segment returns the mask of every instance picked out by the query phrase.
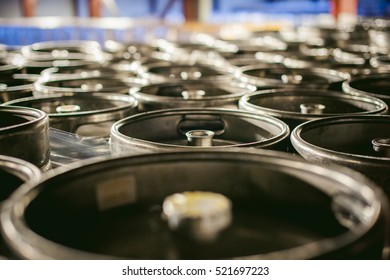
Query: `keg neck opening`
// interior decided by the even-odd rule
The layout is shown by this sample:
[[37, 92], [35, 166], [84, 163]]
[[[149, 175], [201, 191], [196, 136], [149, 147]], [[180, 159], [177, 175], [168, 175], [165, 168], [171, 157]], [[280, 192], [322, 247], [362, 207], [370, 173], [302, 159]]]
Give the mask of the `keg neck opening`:
[[380, 155], [386, 157], [390, 157], [390, 138], [377, 138], [372, 140], [372, 143], [374, 151], [378, 153], [378, 155]]
[[323, 114], [326, 107], [326, 106], [322, 104], [308, 103], [302, 103], [304, 104], [300, 104], [300, 110], [302, 114]]
[[215, 134], [213, 131], [207, 130], [191, 130], [185, 133], [185, 134], [187, 138], [188, 145], [190, 146], [194, 146], [209, 147], [213, 146], [213, 138]]
[[81, 111], [81, 107], [78, 105], [63, 105], [56, 107], [56, 112], [59, 113], [73, 113]]

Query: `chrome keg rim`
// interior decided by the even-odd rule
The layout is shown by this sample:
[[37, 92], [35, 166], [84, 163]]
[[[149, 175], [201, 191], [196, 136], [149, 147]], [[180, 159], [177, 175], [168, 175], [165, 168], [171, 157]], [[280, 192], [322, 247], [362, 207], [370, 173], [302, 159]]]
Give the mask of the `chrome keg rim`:
[[189, 64], [180, 64], [182, 63], [175, 64], [171, 62], [157, 62], [141, 66], [138, 70], [138, 74], [143, 78], [153, 83], [161, 83], [173, 81], [179, 82], [183, 80], [193, 80], [197, 81], [199, 79], [188, 79], [172, 78], [166, 75], [150, 72], [151, 69], [158, 67], [189, 67], [187, 68], [196, 67], [200, 67], [212, 70], [218, 72], [218, 74], [207, 76], [202, 76], [201, 80], [214, 81], [233, 81], [234, 77], [227, 69], [225, 73], [220, 69], [210, 65], [196, 64], [193, 65]]
[[[345, 193], [355, 195], [368, 203], [373, 209], [372, 219], [334, 237], [326, 238], [292, 248], [268, 253], [239, 257], [237, 259], [311, 259], [344, 247], [363, 237], [378, 221], [381, 212], [387, 209], [388, 203], [380, 189], [360, 174], [348, 168], [330, 164], [326, 166], [314, 165], [285, 153], [264, 150], [254, 151], [238, 149], [229, 151], [204, 151], [200, 152], [188, 151], [179, 151], [175, 152], [112, 158], [112, 157], [89, 160], [85, 162], [72, 164], [72, 168], [60, 167], [53, 171], [45, 174], [39, 184], [27, 183], [13, 193], [4, 205], [0, 216], [2, 227], [1, 229], [6, 240], [14, 252], [21, 257], [27, 259], [118, 259], [118, 257], [110, 255], [103, 255], [79, 250], [62, 245], [49, 240], [31, 230], [28, 226], [23, 216], [28, 206], [52, 180], [68, 180], [68, 176], [82, 177], [93, 172], [99, 172], [99, 170], [106, 170], [108, 166], [113, 169], [125, 166], [137, 165], [160, 161], [201, 160], [234, 160], [246, 162], [261, 163], [268, 166], [275, 166], [290, 174], [297, 174], [298, 178], [306, 178], [316, 188], [330, 195], [339, 193], [340, 189], [344, 189]], [[310, 175], [314, 177], [309, 180]]]
[[355, 82], [359, 82], [367, 80], [385, 79], [389, 79], [390, 78], [390, 74], [382, 73], [384, 74], [376, 74], [364, 75], [352, 77], [342, 83], [342, 90], [347, 93], [350, 94], [367, 94], [376, 97], [385, 101], [385, 102], [390, 99], [390, 95], [380, 94], [376, 93], [372, 93], [355, 88], [353, 85]]
[[[40, 42], [29, 45], [23, 46], [20, 50], [24, 57], [31, 59], [45, 59], [58, 58], [62, 59], [64, 58], [68, 59], [85, 60], [96, 60], [95, 55], [103, 54], [101, 46], [98, 42], [94, 41], [74, 40], [69, 41], [50, 41]], [[59, 53], [57, 57], [53, 54], [51, 49], [55, 49], [58, 48], [58, 52], [65, 51], [67, 52], [63, 54]], [[66, 48], [74, 48], [78, 50], [77, 52], [67, 51]]]
[[47, 119], [47, 114], [40, 110], [39, 110], [32, 108], [26, 108], [14, 106], [1, 106], [0, 108], [3, 112], [20, 114], [25, 115], [33, 119], [27, 121], [20, 124], [16, 124], [11, 126], [5, 127], [0, 127], [0, 136], [3, 135], [1, 134], [6, 135], [13, 132], [14, 131], [24, 130], [29, 128], [35, 124], [35, 123], [40, 122], [46, 119]]
[[11, 173], [25, 182], [36, 183], [38, 183], [40, 179], [42, 174], [40, 170], [34, 165], [31, 163], [21, 159], [8, 156], [0, 155], [0, 167], [1, 169], [7, 171], [5, 172]]
[[[211, 82], [199, 81], [184, 81], [179, 83], [177, 82], [162, 83], [146, 85], [138, 88], [136, 87], [130, 89], [129, 94], [139, 101], [142, 105], [143, 102], [154, 105], [162, 108], [167, 106], [170, 107], [208, 107], [222, 105], [231, 105], [234, 103], [238, 104], [239, 98], [245, 94], [256, 90], [256, 87], [248, 84], [237, 82], [217, 82], [209, 81]], [[181, 86], [190, 85], [194, 85], [200, 90], [202, 90], [202, 84], [210, 88], [221, 89], [227, 89], [233, 91], [230, 93], [227, 92], [220, 95], [207, 95], [207, 91], [205, 91], [205, 95], [198, 99], [196, 98], [188, 98], [172, 96], [160, 96], [156, 94], [153, 94], [143, 91], [152, 88]]]
[[[114, 78], [124, 78], [137, 77], [136, 68], [133, 64], [129, 63], [119, 63], [115, 64], [106, 65], [98, 64], [86, 64], [76, 68], [72, 67], [65, 73], [61, 72], [67, 68], [53, 67], [47, 68], [42, 71], [40, 75], [47, 80], [58, 79], [64, 79], [75, 78], [73, 79], [82, 78], [86, 78], [103, 77], [108, 75]], [[76, 71], [71, 71], [74, 69]]]
[[[286, 89], [264, 90], [246, 94], [239, 99], [239, 108], [243, 110], [259, 113], [263, 113], [271, 115], [278, 118], [289, 118], [297, 120], [305, 121], [338, 115], [355, 115], [378, 114], [386, 114], [388, 111], [388, 107], [386, 103], [380, 99], [364, 94], [358, 94], [354, 95], [344, 94], [336, 91], [320, 90], [316, 90], [304, 88], [297, 89]], [[250, 102], [254, 99], [270, 96], [293, 96], [295, 93], [298, 96], [332, 98], [339, 100], [352, 101], [360, 102], [360, 104], [364, 103], [377, 108], [375, 109], [360, 112], [346, 113], [341, 112], [339, 113], [308, 113], [304, 114], [299, 112], [279, 110], [271, 108], [256, 105]]]
[[331, 150], [308, 142], [302, 138], [302, 134], [313, 129], [317, 129], [329, 125], [355, 123], [365, 123], [386, 122], [390, 125], [390, 116], [384, 115], [380, 116], [370, 115], [364, 115], [360, 116], [347, 116], [329, 117], [308, 121], [297, 126], [291, 133], [290, 138], [293, 145], [298, 151], [301, 150], [300, 154], [305, 155], [314, 154], [319, 158], [330, 159], [328, 160], [334, 159], [346, 162], [346, 163], [351, 162], [352, 164], [358, 160], [360, 164], [370, 166], [374, 165], [381, 166], [385, 166], [390, 164], [390, 158], [386, 157], [377, 157], [352, 153]]
[[49, 79], [46, 77], [42, 77], [35, 82], [34, 83], [34, 95], [39, 96], [48, 95], [57, 93], [62, 94], [88, 93], [97, 92], [104, 92], [111, 91], [113, 86], [106, 88], [101, 84], [97, 84], [93, 87], [89, 88], [77, 87], [66, 87], [50, 86], [46, 83], [57, 82], [61, 82], [84, 81], [88, 82], [89, 79], [96, 79], [104, 81], [108, 81], [112, 82], [114, 79], [124, 87], [118, 91], [120, 92], [127, 93], [131, 87], [145, 85], [146, 81], [140, 78], [126, 77], [117, 77], [109, 75], [103, 75], [96, 77], [64, 77]]
[[[51, 168], [50, 155], [50, 149], [48, 131], [49, 123], [49, 119], [48, 115], [44, 112], [38, 109], [14, 106], [0, 106], [0, 110], [5, 113], [22, 115], [27, 117], [26, 121], [21, 123], [5, 127], [0, 128], [0, 139], [8, 139], [14, 136], [18, 138], [22, 137], [22, 135], [32, 135], [36, 132], [35, 138], [37, 146], [34, 147], [38, 150], [33, 152], [42, 153], [33, 157], [35, 162], [29, 161], [39, 167], [41, 170], [46, 171]], [[34, 146], [30, 142], [29, 145], [24, 146], [30, 148]], [[32, 156], [31, 153], [24, 156], [28, 157]], [[40, 142], [43, 145], [38, 145]]]
[[135, 109], [138, 105], [138, 101], [133, 97], [121, 94], [113, 93], [97, 92], [99, 93], [93, 93], [86, 95], [68, 95], [54, 94], [49, 96], [35, 97], [31, 97], [16, 99], [2, 104], [8, 106], [26, 106], [22, 103], [27, 103], [32, 102], [37, 103], [47, 101], [61, 101], [61, 99], [70, 99], [72, 98], [86, 100], [91, 100], [92, 103], [94, 99], [99, 100], [116, 101], [124, 103], [119, 106], [115, 106], [108, 108], [97, 110], [79, 111], [71, 112], [45, 113], [50, 117], [72, 117], [92, 115], [101, 114], [112, 113], [118, 111], [122, 111], [128, 109]]
[[[242, 147], [263, 147], [261, 148], [269, 147], [285, 140], [289, 137], [290, 129], [288, 125], [282, 121], [271, 116], [265, 116], [243, 111], [230, 109], [221, 109], [209, 108], [205, 109], [191, 108], [176, 108], [174, 109], [168, 109], [158, 110], [136, 114], [118, 121], [112, 125], [110, 135], [110, 145], [111, 149], [114, 153], [118, 148], [121, 150], [125, 144], [126, 145], [152, 151], [162, 151], [179, 150], [183, 149], [185, 150], [192, 149], [197, 150], [201, 149], [216, 150], [222, 150], [227, 148]], [[280, 130], [278, 134], [264, 140], [255, 141], [236, 144], [216, 146], [207, 147], [187, 146], [163, 143], [127, 136], [120, 132], [121, 128], [132, 123], [153, 118], [180, 115], [186, 115], [184, 114], [207, 115], [224, 115], [248, 118], [258, 120], [271, 125]]]
[[[66, 100], [80, 100], [84, 103], [86, 101], [92, 103], [95, 101], [103, 101], [121, 103], [117, 106], [112, 106], [109, 108], [95, 109], [84, 111], [80, 106], [79, 110], [74, 110], [46, 113], [49, 118], [50, 126], [51, 127], [60, 129], [75, 133], [80, 126], [91, 124], [97, 124], [111, 121], [113, 122], [137, 113], [138, 101], [131, 96], [121, 94], [98, 92], [100, 93], [78, 94], [69, 95], [53, 94], [48, 96], [36, 97], [31, 97], [16, 99], [3, 104], [7, 106], [22, 106], [31, 108], [30, 104], [64, 101], [66, 104]], [[72, 106], [79, 106], [74, 101]], [[60, 104], [57, 108], [61, 107]]]
[[287, 68], [279, 67], [281, 68], [262, 68], [255, 65], [246, 66], [238, 68], [240, 69], [235, 74], [236, 78], [237, 78], [243, 82], [253, 84], [257, 86], [272, 85], [297, 86], [303, 86], [300, 83], [296, 84], [285, 82], [281, 79], [276, 79], [264, 77], [259, 78], [245, 73], [246, 72], [254, 70], [276, 70], [292, 71], [301, 73], [305, 74], [306, 73], [310, 73], [332, 77], [336, 80], [328, 81], [328, 87], [333, 83], [341, 82], [346, 80], [350, 78], [350, 75], [347, 73], [331, 69], [323, 68], [318, 68], [318, 67], [306, 69], [307, 68], [299, 68], [295, 69]]

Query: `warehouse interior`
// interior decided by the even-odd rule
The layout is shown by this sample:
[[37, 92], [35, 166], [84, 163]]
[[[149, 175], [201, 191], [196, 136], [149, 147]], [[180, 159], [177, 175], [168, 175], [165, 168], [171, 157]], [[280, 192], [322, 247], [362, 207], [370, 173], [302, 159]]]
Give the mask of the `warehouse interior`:
[[390, 260], [390, 0], [153, 0], [143, 1], [121, 0], [2, 0], [0, 7], [0, 260], [88, 260], [92, 259], [191, 260], [241, 259], [246, 260], [298, 260], [315, 259], [338, 260]]

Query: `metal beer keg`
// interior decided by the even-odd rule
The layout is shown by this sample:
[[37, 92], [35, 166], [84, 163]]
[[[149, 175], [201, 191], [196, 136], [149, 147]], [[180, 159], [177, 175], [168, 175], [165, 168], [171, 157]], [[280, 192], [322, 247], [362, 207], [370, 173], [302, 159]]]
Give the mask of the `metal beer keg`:
[[0, 106], [0, 154], [20, 158], [33, 164], [45, 171], [50, 168], [50, 147], [48, 134], [49, 124], [49, 119], [46, 113], [37, 109], [12, 106]]
[[390, 116], [384, 116], [364, 115], [362, 116], [341, 116], [319, 119], [304, 123], [295, 128], [291, 134], [291, 141], [296, 150], [305, 158], [309, 161], [315, 163], [334, 163], [348, 167], [358, 171], [370, 178], [378, 185], [383, 188], [388, 195], [390, 195], [390, 167], [389, 146], [388, 141], [390, 138]]
[[116, 122], [111, 128], [110, 147], [113, 154], [120, 154], [129, 153], [133, 154], [152, 153], [163, 151], [182, 150], [194, 149], [219, 150], [236, 147], [245, 147], [278, 149], [285, 150], [287, 139], [289, 135], [289, 129], [287, 125], [278, 119], [268, 116], [263, 116], [237, 110], [219, 109], [179, 108], [147, 112], [129, 117]]
[[388, 110], [386, 103], [379, 99], [368, 95], [352, 95], [341, 93], [336, 91], [307, 89], [303, 88], [295, 88], [293, 89], [280, 89], [259, 91], [246, 94], [240, 98], [239, 105], [239, 109], [253, 112], [257, 114], [266, 114], [280, 119], [287, 123], [291, 129], [304, 122], [315, 119], [339, 115], [345, 115], [386, 114]]
[[130, 89], [130, 95], [137, 99], [140, 111], [146, 111], [173, 108], [195, 108], [218, 107], [237, 109], [239, 98], [243, 95], [255, 91], [257, 87], [246, 84], [237, 82], [222, 82], [204, 81], [193, 81], [171, 82], [147, 85], [139, 88], [134, 88]]
[[108, 137], [110, 132], [111, 125], [116, 121], [134, 114], [138, 112], [137, 108], [138, 102], [132, 97], [121, 94], [109, 93], [90, 93], [86, 95], [77, 94], [75, 95], [58, 95], [54, 94], [46, 97], [33, 97], [14, 100], [6, 103], [4, 105], [20, 106], [25, 107], [29, 107], [41, 110], [47, 113], [50, 123], [50, 127], [78, 134], [84, 136], [95, 136]]
[[30, 183], [17, 190], [4, 205], [1, 215], [2, 232], [14, 254], [25, 259], [280, 259], [381, 259], [384, 240], [382, 213], [388, 210], [387, 200], [380, 190], [358, 173], [343, 167], [313, 165], [284, 153], [262, 150], [255, 151], [212, 151], [160, 153], [100, 160], [63, 169], [46, 175], [39, 184]]

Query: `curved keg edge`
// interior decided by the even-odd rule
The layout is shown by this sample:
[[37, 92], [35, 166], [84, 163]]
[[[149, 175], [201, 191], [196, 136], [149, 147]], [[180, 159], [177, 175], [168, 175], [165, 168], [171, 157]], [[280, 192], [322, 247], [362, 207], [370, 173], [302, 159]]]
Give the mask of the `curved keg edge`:
[[348, 120], [369, 120], [373, 118], [385, 118], [390, 121], [390, 117], [384, 116], [363, 115], [361, 116], [329, 117], [310, 121], [300, 124], [291, 132], [290, 139], [293, 146], [300, 155], [307, 160], [315, 164], [334, 164], [347, 167], [360, 173], [369, 178], [382, 188], [389, 197], [390, 195], [390, 189], [389, 185], [390, 179], [388, 175], [388, 167], [390, 163], [390, 158], [386, 157], [376, 157], [365, 155], [354, 154], [332, 150], [315, 145], [304, 140], [301, 136], [305, 131], [318, 128], [323, 127], [323, 124], [348, 123]]
[[[238, 148], [242, 147], [251, 148], [271, 148], [278, 143], [283, 146], [285, 141], [287, 141], [290, 134], [290, 129], [288, 125], [282, 121], [271, 116], [267, 116], [257, 115], [253, 113], [225, 108], [209, 108], [205, 109], [187, 108], [177, 108], [173, 109], [167, 109], [151, 111], [137, 114], [120, 120], [113, 124], [111, 128], [109, 144], [112, 153], [115, 154], [127, 153], [132, 150], [134, 154], [138, 154], [161, 151], [184, 150], [192, 149], [197, 150], [201, 149], [214, 150], [222, 150], [228, 148]], [[264, 141], [244, 143], [230, 145], [207, 147], [181, 146], [170, 144], [160, 143], [124, 135], [119, 130], [121, 127], [127, 125], [129, 121], [134, 122], [156, 116], [167, 116], [186, 113], [190, 114], [219, 115], [227, 114], [233, 116], [237, 114], [242, 117], [254, 118], [265, 122], [271, 124], [276, 127], [281, 131], [279, 135], [276, 135]]]
[[[38, 235], [27, 228], [23, 221], [12, 223], [10, 219], [20, 215], [21, 213], [15, 216], [17, 207], [26, 207], [31, 200], [35, 197], [40, 189], [31, 184], [25, 184], [13, 194], [10, 200], [3, 206], [3, 210], [0, 217], [3, 225], [1, 229], [8, 242], [11, 242], [12, 249], [17, 252], [22, 249], [31, 248], [23, 253], [18, 252], [20, 257], [28, 259], [111, 259], [114, 256], [100, 255], [92, 253], [87, 253], [57, 244]], [[227, 152], [217, 151], [210, 152], [206, 151], [202, 152], [195, 152], [191, 151], [170, 153], [160, 153], [168, 157], [163, 160], [172, 160], [178, 156], [194, 156], [198, 159], [203, 160], [209, 158], [208, 154], [217, 154], [224, 155], [225, 160], [237, 154], [241, 160], [248, 161], [256, 160], [256, 158], [261, 161], [268, 158], [273, 158], [274, 161], [278, 160], [282, 160], [284, 168], [291, 168], [302, 171], [302, 178], [306, 178], [307, 170], [321, 176], [325, 176], [324, 174], [329, 171], [337, 176], [330, 176], [330, 180], [341, 179], [359, 181], [364, 185], [368, 192], [359, 193], [359, 195], [376, 197], [382, 204], [378, 205], [376, 217], [379, 218], [379, 212], [388, 208], [388, 201], [383, 199], [382, 191], [360, 174], [348, 168], [330, 164], [326, 166], [318, 165], [314, 166], [301, 159], [294, 158], [286, 153], [263, 150], [257, 152], [240, 149], [235, 149]], [[61, 167], [45, 174], [41, 182], [50, 180], [57, 176], [65, 176], [72, 171], [80, 174], [92, 172], [88, 169], [97, 170], [101, 169], [101, 165], [106, 164], [113, 168], [124, 166], [122, 161], [126, 162], [130, 161], [132, 165], [140, 164], [148, 162], [148, 158], [158, 157], [158, 154], [151, 154], [147, 155], [118, 157], [105, 157], [97, 159], [91, 159], [81, 163], [75, 163], [70, 167]], [[296, 248], [289, 250], [285, 250], [263, 255], [257, 255], [244, 258], [246, 259], [295, 259], [318, 258], [318, 247], [322, 245], [326, 253], [330, 253], [334, 248], [336, 243], [334, 239], [325, 239], [318, 242], [306, 244], [297, 248], [297, 252], [291, 253]], [[347, 246], [351, 238], [356, 241], [360, 235], [365, 233], [368, 229], [364, 227], [358, 227], [354, 231], [348, 232], [337, 237], [337, 241], [342, 245]], [[10, 237], [21, 229], [27, 231], [23, 236], [18, 234], [16, 240]], [[34, 244], [40, 243], [45, 244], [36, 251], [37, 246], [31, 247], [31, 242]], [[29, 194], [30, 199], [20, 199], [25, 195]], [[48, 251], [55, 255], [47, 255]]]
[[[33, 147], [37, 150], [32, 151], [26, 155], [17, 156], [21, 152], [17, 150], [16, 154], [12, 154], [12, 150], [8, 151], [6, 155], [18, 157], [22, 159], [30, 162], [39, 167], [41, 170], [46, 171], [51, 168], [50, 157], [50, 146], [48, 133], [49, 127], [49, 118], [46, 113], [38, 109], [13, 106], [0, 106], [0, 110], [7, 112], [25, 115], [33, 119], [23, 123], [0, 129], [0, 141], [2, 137], [6, 141], [10, 141], [10, 137], [15, 137], [16, 144], [21, 145], [20, 149]], [[24, 142], [30, 138], [34, 140], [27, 145]], [[35, 144], [35, 146], [31, 144]]]
[[[299, 122], [304, 122], [320, 118], [335, 116], [336, 114], [304, 114], [297, 112], [276, 110], [271, 108], [263, 107], [258, 106], [249, 102], [251, 98], [263, 95], [268, 95], [288, 93], [295, 93], [293, 92], [308, 94], [304, 96], [309, 96], [308, 93], [313, 92], [313, 89], [304, 88], [300, 89], [295, 88], [287, 88], [285, 89], [279, 89], [263, 90], [245, 94], [240, 99], [238, 103], [239, 109], [256, 113], [265, 114], [278, 118], [285, 119], [290, 119]], [[358, 115], [373, 114], [386, 115], [388, 112], [388, 105], [381, 99], [362, 93], [352, 95], [346, 93], [344, 94], [337, 91], [323, 90], [318, 89], [312, 96], [315, 97], [329, 97], [334, 96], [347, 101], [361, 101], [374, 106], [379, 107], [375, 110], [345, 114], [341, 113], [338, 115]]]
[[81, 97], [87, 100], [89, 96], [98, 98], [101, 100], [116, 101], [124, 103], [122, 106], [103, 109], [101, 110], [95, 110], [78, 112], [60, 113], [47, 113], [50, 123], [50, 127], [56, 128], [74, 133], [77, 131], [77, 128], [83, 125], [100, 123], [110, 121], [115, 121], [132, 115], [138, 113], [138, 102], [134, 97], [121, 94], [116, 94], [100, 92], [96, 93], [87, 93], [87, 95], [70, 94], [65, 96], [60, 94], [53, 94], [46, 96], [21, 98], [19, 99], [12, 100], [1, 105], [10, 106], [24, 106], [17, 104], [29, 103], [29, 102], [50, 100], [52, 99], [64, 97]]
[[376, 78], [385, 77], [389, 78], [390, 74], [385, 74], [377, 73], [373, 75], [351, 77], [351, 78], [343, 82], [341, 86], [343, 91], [346, 93], [353, 95], [363, 94], [372, 96], [382, 100], [383, 101], [389, 106], [390, 106], [390, 96], [384, 94], [372, 93], [357, 89], [353, 87], [349, 84], [360, 79], [368, 78], [369, 79]]

